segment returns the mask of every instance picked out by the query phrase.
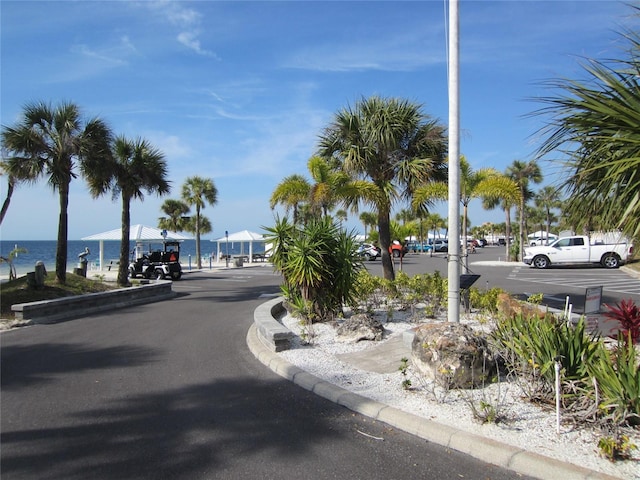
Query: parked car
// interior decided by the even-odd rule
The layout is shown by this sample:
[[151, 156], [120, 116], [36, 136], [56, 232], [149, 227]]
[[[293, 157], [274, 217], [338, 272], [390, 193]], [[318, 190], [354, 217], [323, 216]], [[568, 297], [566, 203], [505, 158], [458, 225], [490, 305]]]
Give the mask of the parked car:
[[606, 268], [617, 268], [633, 256], [633, 244], [627, 239], [621, 238], [614, 243], [607, 243], [603, 240], [599, 240], [585, 236], [573, 236], [560, 238], [547, 246], [538, 246], [525, 248], [523, 262], [540, 269], [548, 268], [551, 264], [598, 264]]
[[407, 245], [408, 250], [414, 252], [414, 253], [421, 252], [428, 252], [432, 250], [432, 245], [427, 242], [409, 242]]
[[481, 248], [485, 247], [488, 243], [486, 239], [482, 238], [478, 239], [477, 240], [477, 246]]
[[537, 237], [529, 238], [529, 245], [532, 246], [536, 246], [547, 245], [555, 242], [558, 238], [559, 237], [553, 234], [549, 234], [548, 238], [548, 240], [546, 236], [542, 237], [543, 236]]
[[436, 239], [432, 242], [433, 246], [434, 252], [448, 252], [448, 240], [444, 239]]
[[373, 244], [366, 243], [362, 243], [358, 248], [357, 253], [364, 259], [369, 261], [373, 261], [377, 258], [381, 256], [381, 250]]

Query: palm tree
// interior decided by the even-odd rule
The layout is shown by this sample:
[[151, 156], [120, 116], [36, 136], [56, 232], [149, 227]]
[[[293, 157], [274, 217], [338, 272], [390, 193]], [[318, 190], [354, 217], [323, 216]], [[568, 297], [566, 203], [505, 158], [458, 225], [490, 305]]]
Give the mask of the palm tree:
[[196, 176], [193, 176], [186, 179], [182, 187], [182, 198], [187, 205], [191, 206], [195, 206], [195, 225], [193, 225], [196, 238], [196, 246], [197, 266], [198, 270], [202, 268], [201, 260], [200, 237], [202, 225], [200, 211], [204, 209], [207, 203], [213, 206], [217, 203], [217, 198], [218, 192], [212, 179], [208, 179]]
[[[507, 199], [514, 202], [519, 200], [520, 193], [517, 185], [511, 180], [492, 167], [478, 170], [473, 170], [465, 157], [461, 155], [460, 162], [460, 201], [463, 208], [462, 223], [462, 230], [463, 244], [466, 249], [466, 244], [468, 221], [468, 208], [472, 199]], [[434, 184], [416, 189], [413, 199], [414, 208], [421, 209], [428, 202], [434, 199], [447, 200], [448, 196], [448, 185], [442, 181], [440, 184]]]
[[544, 212], [546, 224], [546, 235], [545, 244], [548, 243], [549, 236], [552, 220], [554, 217], [552, 210], [561, 207], [562, 203], [559, 191], [558, 189], [552, 186], [545, 186], [535, 195], [535, 205]]
[[564, 181], [563, 188], [568, 198], [563, 209], [576, 228], [589, 231], [595, 218], [603, 229], [620, 229], [629, 236], [636, 236], [640, 234], [640, 128], [640, 81], [638, 74], [640, 67], [640, 32], [629, 31], [622, 34], [623, 40], [628, 43], [627, 58], [605, 61], [589, 60], [582, 66], [587, 76], [584, 81], [562, 79], [548, 82], [548, 86], [563, 93], [540, 99], [547, 106], [533, 113], [551, 118], [541, 132], [543, 140], [537, 154], [542, 157], [555, 151], [563, 155]]
[[64, 284], [66, 279], [68, 231], [68, 208], [70, 181], [77, 176], [74, 167], [79, 166], [82, 175], [88, 178], [92, 171], [101, 167], [111, 157], [110, 146], [112, 135], [106, 123], [96, 118], [83, 122], [79, 107], [72, 103], [62, 103], [55, 107], [43, 102], [27, 104], [24, 108], [20, 122], [12, 127], [4, 127], [2, 134], [2, 143], [11, 156], [6, 161], [7, 173], [20, 181], [35, 182], [42, 176], [46, 176], [48, 184], [58, 193], [59, 203], [59, 215], [56, 254], [56, 281]]
[[518, 160], [514, 160], [511, 166], [508, 167], [506, 173], [518, 186], [520, 190], [520, 201], [518, 209], [519, 213], [519, 259], [523, 258], [524, 247], [526, 235], [525, 220], [525, 205], [527, 201], [533, 198], [534, 194], [529, 187], [529, 182], [540, 183], [543, 179], [540, 167], [536, 161], [532, 160], [525, 162]]
[[113, 154], [110, 162], [103, 164], [100, 170], [96, 170], [89, 180], [90, 192], [95, 198], [111, 190], [114, 200], [119, 195], [122, 201], [121, 225], [122, 231], [120, 249], [117, 283], [122, 286], [128, 285], [128, 266], [130, 235], [130, 209], [131, 201], [135, 199], [144, 200], [144, 190], [149, 194], [163, 195], [169, 193], [170, 187], [167, 177], [167, 166], [162, 152], [155, 148], [147, 141], [143, 139], [130, 140], [123, 136], [118, 136], [113, 143]]
[[296, 224], [300, 222], [299, 213], [300, 204], [309, 200], [311, 186], [305, 177], [298, 174], [294, 174], [284, 178], [276, 187], [271, 196], [270, 201], [270, 207], [272, 210], [279, 204], [284, 206], [286, 213], [293, 209], [293, 223]]
[[158, 227], [162, 229], [178, 232], [185, 230], [186, 222], [190, 219], [187, 216], [191, 208], [184, 202], [180, 200], [170, 199], [165, 200], [161, 206], [161, 210], [165, 213], [166, 217], [160, 217], [158, 220]]
[[375, 213], [369, 212], [361, 212], [359, 216], [360, 221], [363, 223], [364, 228], [364, 232], [365, 240], [367, 237], [367, 228], [370, 226], [375, 227], [377, 223], [377, 217]]
[[409, 200], [417, 186], [436, 180], [444, 180], [446, 173], [446, 165], [444, 161], [446, 150], [445, 128], [421, 112], [421, 106], [405, 100], [373, 96], [359, 101], [353, 108], [347, 107], [336, 113], [331, 123], [320, 135], [319, 152], [322, 157], [335, 159], [338, 165], [352, 180], [343, 195], [344, 204], [353, 208], [360, 202], [376, 208], [379, 239], [382, 255], [383, 274], [386, 279], [395, 279], [395, 274], [389, 250], [390, 242], [390, 213], [394, 204], [401, 199]]
[[308, 201], [312, 209], [323, 216], [327, 216], [329, 212], [342, 198], [342, 191], [349, 182], [349, 177], [343, 172], [332, 166], [328, 160], [317, 156], [312, 156], [308, 162], [308, 169], [314, 183], [310, 185], [309, 197]]
[[335, 216], [338, 220], [340, 229], [342, 229], [343, 223], [344, 222], [348, 219], [348, 215], [346, 211], [342, 209], [340, 209], [335, 212]]

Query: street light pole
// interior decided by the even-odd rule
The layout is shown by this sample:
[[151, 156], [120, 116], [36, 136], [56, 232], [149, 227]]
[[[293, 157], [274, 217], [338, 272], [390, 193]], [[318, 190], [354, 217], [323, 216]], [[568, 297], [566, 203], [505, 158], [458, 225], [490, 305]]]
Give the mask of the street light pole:
[[460, 219], [459, 215], [460, 193], [460, 158], [459, 149], [460, 145], [459, 134], [460, 130], [459, 109], [459, 0], [449, 0], [450, 9], [449, 16], [449, 90], [448, 94], [449, 100], [449, 146], [448, 150], [449, 154], [448, 199], [449, 206], [448, 210], [449, 218], [448, 279], [448, 322], [459, 322], [460, 300]]

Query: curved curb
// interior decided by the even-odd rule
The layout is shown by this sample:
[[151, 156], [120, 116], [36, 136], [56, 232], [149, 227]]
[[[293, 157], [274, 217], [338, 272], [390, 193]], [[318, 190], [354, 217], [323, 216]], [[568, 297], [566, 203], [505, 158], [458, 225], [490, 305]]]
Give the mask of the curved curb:
[[254, 356], [262, 363], [278, 375], [311, 392], [353, 411], [382, 422], [425, 440], [469, 455], [484, 462], [543, 480], [618, 480], [622, 479], [520, 449], [516, 447], [466, 432], [419, 417], [354, 393], [319, 378], [291, 364], [279, 356], [260, 339], [256, 325], [252, 324], [248, 331], [246, 339], [247, 345]]

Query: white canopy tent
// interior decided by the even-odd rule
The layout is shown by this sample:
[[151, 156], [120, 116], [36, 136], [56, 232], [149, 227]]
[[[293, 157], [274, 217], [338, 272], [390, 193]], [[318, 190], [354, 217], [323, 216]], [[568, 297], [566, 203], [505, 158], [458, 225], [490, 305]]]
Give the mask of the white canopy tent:
[[229, 243], [241, 243], [240, 255], [245, 257], [245, 244], [248, 244], [248, 261], [252, 263], [254, 258], [253, 251], [253, 243], [265, 243], [264, 235], [253, 232], [247, 230], [243, 230], [212, 241], [217, 243], [216, 259], [220, 260], [222, 254], [227, 254], [228, 250], [221, 251], [221, 244], [225, 244], [228, 248]]
[[[182, 234], [140, 224], [131, 225], [129, 239], [136, 242], [145, 241], [154, 241], [173, 240], [177, 241], [190, 240], [193, 238]], [[122, 229], [118, 228], [105, 232], [96, 234], [86, 237], [80, 239], [84, 241], [99, 241], [100, 248], [99, 255], [99, 269], [102, 270], [104, 263], [104, 247], [103, 241], [121, 241]]]

